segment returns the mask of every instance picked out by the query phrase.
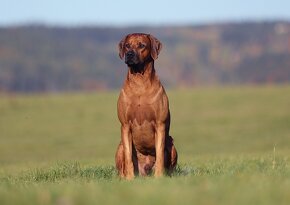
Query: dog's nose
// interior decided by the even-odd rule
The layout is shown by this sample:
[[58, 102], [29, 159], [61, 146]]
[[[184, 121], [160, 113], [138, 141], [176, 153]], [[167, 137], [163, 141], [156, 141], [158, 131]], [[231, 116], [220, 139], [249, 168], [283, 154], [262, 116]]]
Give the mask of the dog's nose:
[[132, 51], [128, 51], [126, 54], [126, 57], [129, 58], [131, 58], [135, 56], [135, 55], [134, 51], [130, 50]]

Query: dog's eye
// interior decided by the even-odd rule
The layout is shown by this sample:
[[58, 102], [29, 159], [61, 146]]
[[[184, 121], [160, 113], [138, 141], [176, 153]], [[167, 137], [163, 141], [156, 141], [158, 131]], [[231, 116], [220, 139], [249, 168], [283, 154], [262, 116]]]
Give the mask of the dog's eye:
[[125, 43], [125, 47], [129, 49], [131, 47], [130, 44], [127, 43], [126, 45]]
[[139, 48], [145, 48], [147, 46], [144, 44], [140, 43], [139, 46]]

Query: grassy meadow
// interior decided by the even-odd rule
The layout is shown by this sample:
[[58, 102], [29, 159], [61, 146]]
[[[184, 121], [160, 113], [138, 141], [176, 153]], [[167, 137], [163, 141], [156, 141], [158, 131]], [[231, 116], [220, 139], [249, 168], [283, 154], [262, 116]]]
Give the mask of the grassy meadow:
[[159, 179], [139, 177], [132, 181], [119, 180], [114, 167], [114, 153], [120, 138], [120, 127], [116, 113], [117, 92], [24, 95], [0, 94], [0, 204], [23, 204], [27, 205], [40, 204], [74, 205], [81, 204], [196, 204], [203, 205], [226, 204], [264, 204], [290, 204], [290, 86], [274, 86], [252, 87], [237, 87], [201, 88], [168, 91], [172, 118], [171, 129], [179, 155], [179, 163], [172, 177], [166, 177]]

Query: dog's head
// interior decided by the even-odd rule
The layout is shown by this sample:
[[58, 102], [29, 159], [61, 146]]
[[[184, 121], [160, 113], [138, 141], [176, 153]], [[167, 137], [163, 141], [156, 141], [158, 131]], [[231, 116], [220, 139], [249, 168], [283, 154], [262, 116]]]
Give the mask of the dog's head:
[[155, 60], [157, 59], [159, 54], [162, 47], [162, 45], [160, 41], [151, 35], [150, 34], [136, 33], [132, 33], [134, 34], [129, 34], [122, 39], [119, 44], [119, 55], [122, 60], [125, 56], [125, 62], [128, 66], [132, 66], [144, 64], [147, 61], [151, 60]]

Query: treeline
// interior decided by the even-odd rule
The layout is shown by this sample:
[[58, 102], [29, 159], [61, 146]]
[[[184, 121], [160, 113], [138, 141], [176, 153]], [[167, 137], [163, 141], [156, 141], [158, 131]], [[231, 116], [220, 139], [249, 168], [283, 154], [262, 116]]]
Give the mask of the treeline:
[[128, 33], [135, 32], [144, 32], [154, 34], [163, 44], [163, 49], [156, 63], [157, 72], [165, 85], [171, 87], [218, 84], [242, 84], [281, 83], [290, 82], [290, 22], [258, 22], [217, 24], [200, 26], [181, 26], [145, 27], [112, 28], [88, 27], [54, 27], [37, 25], [10, 27], [0, 27], [0, 91], [17, 92], [31, 92], [54, 91], [109, 89], [121, 87], [127, 68], [118, 56], [117, 46], [122, 37]]

